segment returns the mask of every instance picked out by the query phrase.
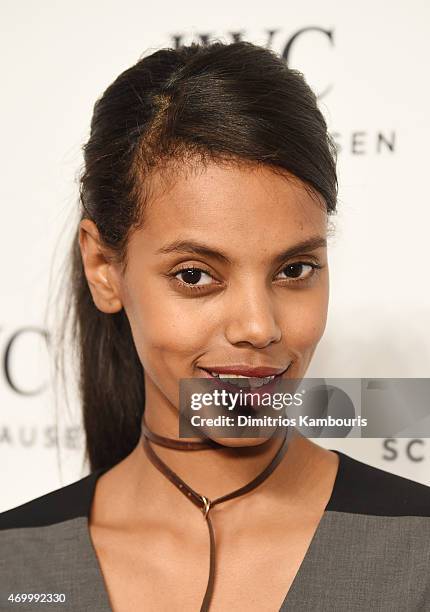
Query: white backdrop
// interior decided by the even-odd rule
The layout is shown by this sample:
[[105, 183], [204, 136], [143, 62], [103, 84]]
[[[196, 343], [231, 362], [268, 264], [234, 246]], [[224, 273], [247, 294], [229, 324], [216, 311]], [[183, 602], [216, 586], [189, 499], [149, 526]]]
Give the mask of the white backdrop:
[[[160, 3], [157, 8], [136, 0], [111, 1], [93, 0], [18, 2], [3, 0], [1, 7], [1, 179], [0, 186], [2, 211], [0, 338], [1, 375], [0, 382], [0, 510], [6, 509], [80, 478], [89, 471], [82, 464], [83, 439], [71, 375], [68, 382], [72, 399], [70, 412], [60, 395], [56, 416], [51, 367], [43, 334], [50, 331], [45, 316], [49, 292], [61, 266], [75, 220], [78, 196], [77, 177], [82, 162], [81, 147], [87, 138], [93, 103], [118, 74], [145, 55], [178, 41], [188, 43], [206, 35], [228, 41], [235, 35], [284, 53], [290, 41], [288, 64], [301, 70], [320, 97], [320, 104], [340, 148], [339, 159], [340, 198], [335, 235], [330, 244], [331, 298], [328, 326], [307, 375], [333, 377], [430, 377], [430, 295], [428, 265], [429, 198], [427, 189], [430, 92], [428, 76], [430, 5], [422, 0], [389, 2], [362, 0], [359, 4], [336, 1], [269, 2], [259, 3], [219, 1], [215, 8], [195, 0]], [[430, 440], [334, 440], [321, 440], [322, 445], [340, 449], [359, 459], [430, 485]], [[60, 444], [60, 456], [56, 453], [56, 436]]]

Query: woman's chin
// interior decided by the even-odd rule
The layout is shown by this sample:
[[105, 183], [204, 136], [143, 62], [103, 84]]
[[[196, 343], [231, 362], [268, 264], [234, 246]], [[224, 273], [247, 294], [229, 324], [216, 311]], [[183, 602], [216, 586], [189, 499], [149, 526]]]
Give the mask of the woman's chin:
[[212, 437], [211, 435], [211, 439], [220, 444], [226, 447], [237, 448], [260, 446], [270, 437], [241, 438], [230, 438]]

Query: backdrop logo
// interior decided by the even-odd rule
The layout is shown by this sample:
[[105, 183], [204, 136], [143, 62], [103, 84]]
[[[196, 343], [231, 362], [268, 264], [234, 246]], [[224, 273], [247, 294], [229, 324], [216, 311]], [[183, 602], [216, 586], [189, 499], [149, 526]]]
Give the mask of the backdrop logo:
[[[288, 65], [292, 65], [292, 58], [297, 47], [297, 43], [308, 40], [308, 44], [312, 46], [312, 36], [316, 35], [322, 37], [327, 43], [328, 48], [334, 47], [334, 30], [325, 28], [320, 26], [307, 26], [292, 33], [281, 46], [281, 49], [276, 49]], [[272, 49], [275, 41], [278, 42], [280, 29], [267, 29], [265, 32], [266, 38], [265, 47]], [[245, 39], [246, 31], [237, 31], [227, 33], [228, 38], [233, 42], [238, 42]], [[212, 34], [208, 33], [199, 33], [195, 38], [204, 45], [209, 44], [212, 38]], [[173, 46], [177, 48], [181, 47], [184, 43], [184, 34], [177, 34], [172, 36]], [[328, 82], [322, 90], [316, 93], [318, 98], [322, 98], [330, 92], [333, 86], [332, 82]]]
[[16, 394], [26, 396], [33, 396], [38, 395], [45, 391], [49, 384], [47, 379], [43, 375], [40, 379], [38, 369], [35, 376], [34, 360], [38, 358], [40, 362], [41, 343], [45, 347], [49, 340], [48, 332], [42, 328], [34, 326], [28, 326], [20, 328], [8, 336], [3, 337], [2, 330], [0, 332], [3, 342], [0, 346], [2, 355], [2, 368], [3, 378], [7, 387]]
[[[304, 73], [307, 80], [320, 101], [326, 98], [335, 87], [335, 80], [332, 66], [334, 55], [338, 50], [336, 46], [335, 28], [318, 25], [309, 25], [293, 31], [284, 36], [280, 28], [267, 29], [263, 30], [263, 42], [259, 44], [275, 51], [281, 56], [290, 67], [297, 69]], [[366, 129], [361, 126], [357, 129], [351, 128], [347, 133], [334, 130], [330, 131], [339, 154], [344, 153], [356, 157], [367, 155], [394, 154], [397, 144], [397, 135], [395, 130], [390, 128], [374, 129]], [[194, 35], [183, 32], [170, 35], [171, 44], [174, 48], [178, 48], [193, 41], [206, 45], [214, 39], [214, 32], [201, 32]], [[227, 41], [236, 42], [253, 39], [244, 29], [225, 33]]]
[[383, 441], [383, 447], [386, 452], [382, 456], [383, 459], [388, 462], [393, 462], [399, 459], [405, 459], [409, 462], [415, 463], [419, 463], [425, 460], [427, 456], [426, 449], [427, 441], [419, 438], [412, 439], [406, 442], [393, 438], [388, 438]]
[[33, 448], [46, 449], [56, 449], [60, 447], [66, 450], [75, 451], [80, 451], [84, 446], [84, 433], [82, 429], [79, 425], [64, 426], [60, 427], [56, 424], [43, 426], [27, 424], [6, 424], [0, 423], [0, 450], [12, 448], [33, 449]]

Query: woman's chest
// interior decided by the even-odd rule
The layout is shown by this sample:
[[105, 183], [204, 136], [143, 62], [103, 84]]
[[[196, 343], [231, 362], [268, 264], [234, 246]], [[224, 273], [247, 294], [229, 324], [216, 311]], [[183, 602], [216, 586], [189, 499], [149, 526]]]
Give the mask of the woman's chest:
[[[207, 587], [209, 572], [210, 545], [208, 528], [202, 515], [197, 514], [193, 530], [189, 526], [170, 534], [161, 525], [133, 534], [126, 534], [105, 529], [91, 528], [91, 535], [113, 612], [128, 612], [143, 609], [147, 612], [158, 612], [176, 609], [199, 611]], [[284, 521], [268, 516], [266, 525], [258, 529], [249, 525], [243, 525], [236, 529], [220, 528], [219, 521], [212, 519], [215, 535], [215, 581], [210, 607], [211, 612], [239, 611], [278, 612], [298, 572], [318, 525], [320, 517]]]

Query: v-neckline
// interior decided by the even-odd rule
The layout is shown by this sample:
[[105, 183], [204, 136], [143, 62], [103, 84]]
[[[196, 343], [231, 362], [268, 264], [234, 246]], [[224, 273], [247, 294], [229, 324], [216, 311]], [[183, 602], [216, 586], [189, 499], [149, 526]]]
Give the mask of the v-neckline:
[[288, 608], [290, 603], [293, 599], [296, 591], [300, 588], [300, 584], [305, 573], [307, 565], [311, 562], [314, 555], [317, 549], [317, 543], [322, 532], [329, 512], [329, 508], [333, 505], [338, 493], [340, 481], [343, 479], [343, 472], [345, 465], [345, 454], [340, 451], [333, 449], [328, 449], [337, 454], [339, 459], [337, 470], [331, 493], [322, 513], [321, 517], [316, 528], [303, 558], [284, 598], [278, 612], [283, 612]]
[[[343, 474], [343, 469], [345, 465], [345, 454], [340, 451], [333, 449], [328, 449], [337, 454], [339, 459], [337, 470], [330, 496], [324, 508], [323, 512], [303, 558], [284, 598], [278, 612], [283, 612], [293, 599], [295, 591], [300, 587], [300, 583], [305, 573], [305, 568], [311, 560], [317, 545], [317, 541], [324, 527], [328, 512], [336, 497], [341, 479]], [[101, 590], [106, 604], [106, 612], [113, 612], [106, 583], [90, 532], [90, 512], [95, 493], [96, 485], [99, 477], [111, 468], [99, 468], [92, 473], [92, 486], [84, 530], [84, 536], [85, 542], [90, 552], [89, 555], [98, 576]]]

